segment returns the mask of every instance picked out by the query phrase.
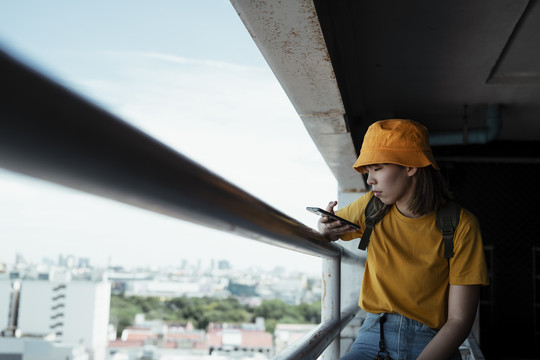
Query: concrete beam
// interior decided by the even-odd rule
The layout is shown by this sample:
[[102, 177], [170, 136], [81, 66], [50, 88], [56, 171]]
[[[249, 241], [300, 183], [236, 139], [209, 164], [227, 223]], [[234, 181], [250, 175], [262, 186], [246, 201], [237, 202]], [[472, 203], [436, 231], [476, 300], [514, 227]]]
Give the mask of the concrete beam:
[[365, 191], [365, 185], [362, 179], [352, 168], [356, 155], [353, 143], [344, 118], [345, 112], [341, 96], [313, 2], [309, 0], [289, 0], [285, 1], [267, 0], [230, 0], [240, 17], [292, 103], [317, 147], [337, 180], [341, 191]]

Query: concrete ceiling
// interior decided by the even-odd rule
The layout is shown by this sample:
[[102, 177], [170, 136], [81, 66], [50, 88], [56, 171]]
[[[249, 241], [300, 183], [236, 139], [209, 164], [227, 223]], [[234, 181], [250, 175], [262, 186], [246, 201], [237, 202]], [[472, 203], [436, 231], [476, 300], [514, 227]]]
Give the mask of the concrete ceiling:
[[[487, 105], [500, 105], [502, 125], [493, 142], [485, 145], [468, 145], [434, 148], [435, 154], [459, 153], [463, 158], [483, 156], [499, 157], [503, 156], [539, 158], [540, 122], [540, 5], [538, 1], [516, 0], [458, 0], [439, 2], [424, 0], [409, 1], [389, 0], [370, 1], [294, 0], [231, 0], [234, 6], [292, 102], [318, 148], [336, 177], [342, 191], [364, 189], [351, 167], [358, 153], [366, 128], [375, 121], [386, 118], [410, 118], [425, 123], [432, 132], [458, 132], [485, 127]], [[507, 150], [509, 144], [513, 144], [511, 155]]]

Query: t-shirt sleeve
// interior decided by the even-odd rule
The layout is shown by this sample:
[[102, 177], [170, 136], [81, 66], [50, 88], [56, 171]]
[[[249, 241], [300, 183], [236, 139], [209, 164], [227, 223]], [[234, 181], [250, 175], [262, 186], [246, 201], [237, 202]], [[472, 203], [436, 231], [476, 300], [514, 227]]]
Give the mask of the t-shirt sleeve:
[[460, 216], [460, 221], [454, 236], [454, 255], [450, 260], [450, 273], [449, 280], [451, 285], [488, 285], [489, 281], [487, 271], [480, 228], [479, 223], [477, 218], [466, 210], [462, 209]]
[[365, 218], [364, 214], [367, 204], [373, 195], [371, 191], [370, 191], [359, 198], [346, 207], [339, 209], [335, 214], [360, 226], [362, 229], [344, 234], [339, 237], [343, 240], [348, 241], [358, 238], [362, 237], [365, 227]]

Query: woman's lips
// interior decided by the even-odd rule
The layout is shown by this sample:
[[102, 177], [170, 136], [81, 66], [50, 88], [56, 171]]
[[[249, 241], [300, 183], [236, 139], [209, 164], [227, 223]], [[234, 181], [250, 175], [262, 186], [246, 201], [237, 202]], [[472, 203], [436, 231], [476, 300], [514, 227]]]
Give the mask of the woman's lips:
[[380, 191], [373, 191], [374, 195], [375, 196], [379, 197], [380, 196], [382, 192]]

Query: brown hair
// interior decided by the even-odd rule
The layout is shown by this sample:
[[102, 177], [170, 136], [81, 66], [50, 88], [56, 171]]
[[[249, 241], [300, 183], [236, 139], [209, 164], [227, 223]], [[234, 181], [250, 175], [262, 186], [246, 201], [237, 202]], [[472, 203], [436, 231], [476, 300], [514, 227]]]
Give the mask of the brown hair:
[[[424, 215], [436, 210], [442, 205], [452, 198], [452, 194], [450, 192], [446, 181], [440, 172], [436, 170], [431, 166], [417, 168], [415, 176], [416, 182], [413, 195], [409, 201], [408, 206], [410, 211], [417, 215]], [[373, 212], [375, 218], [382, 217], [388, 212], [393, 205], [385, 205], [379, 198], [375, 198]]]

